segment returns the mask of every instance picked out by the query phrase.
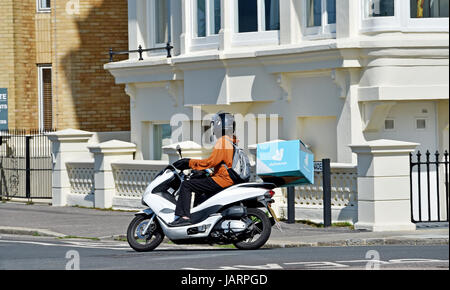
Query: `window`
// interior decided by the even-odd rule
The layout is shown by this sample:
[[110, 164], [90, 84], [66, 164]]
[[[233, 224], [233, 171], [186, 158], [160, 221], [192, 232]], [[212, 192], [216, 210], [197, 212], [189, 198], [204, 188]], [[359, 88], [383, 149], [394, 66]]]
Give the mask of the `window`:
[[306, 5], [305, 9], [306, 13], [305, 17], [306, 21], [305, 25], [306, 27], [305, 35], [317, 35], [321, 36], [330, 37], [336, 32], [336, 0], [306, 0]]
[[221, 26], [221, 13], [220, 0], [196, 0], [196, 5], [195, 9], [196, 15], [195, 19], [197, 20], [196, 31], [196, 37], [206, 37], [211, 35], [215, 35], [219, 33]]
[[252, 32], [265, 31], [280, 30], [280, 21], [279, 0], [238, 0], [238, 33]]
[[[147, 19], [149, 19], [149, 25], [150, 29], [148, 30], [149, 36], [149, 48], [160, 47], [164, 47], [167, 43], [171, 41], [171, 37], [170, 30], [171, 32], [170, 21], [170, 0], [148, 0], [149, 8], [147, 11]], [[156, 52], [156, 54], [162, 53], [166, 52]]]
[[221, 0], [194, 0], [193, 12], [192, 15], [193, 19], [192, 23], [194, 24], [193, 29], [193, 34], [192, 47], [195, 51], [195, 49], [217, 49], [219, 45], [219, 40], [218, 35], [220, 31], [221, 27]]
[[38, 104], [39, 128], [48, 130], [52, 128], [52, 70], [51, 66], [47, 65], [42, 65], [38, 67]]
[[385, 121], [384, 130], [387, 131], [391, 131], [395, 129], [395, 123], [393, 119], [386, 119]]
[[37, 11], [40, 12], [50, 12], [51, 10], [51, 1], [49, 0], [37, 0]]
[[410, 18], [432, 18], [449, 17], [449, 0], [410, 0]]
[[394, 31], [411, 32], [448, 32], [448, 28], [449, 0], [364, 0], [362, 7], [362, 20], [361, 31], [370, 33], [383, 31], [384, 32]]
[[169, 6], [168, 1], [164, 0], [155, 0], [155, 20], [156, 28], [155, 26], [156, 34], [156, 43], [167, 43], [169, 40]]
[[426, 119], [416, 119], [416, 129], [419, 130], [425, 130], [427, 126], [426, 125]]
[[235, 0], [227, 2], [229, 5], [233, 5], [234, 17], [234, 25], [233, 30], [235, 33], [232, 41], [234, 45], [275, 45], [279, 44], [280, 16], [280, 5], [279, 0]]
[[162, 153], [162, 147], [171, 144], [171, 136], [172, 130], [170, 124], [154, 124], [153, 127], [153, 159], [156, 160], [168, 160], [168, 156], [167, 155]]

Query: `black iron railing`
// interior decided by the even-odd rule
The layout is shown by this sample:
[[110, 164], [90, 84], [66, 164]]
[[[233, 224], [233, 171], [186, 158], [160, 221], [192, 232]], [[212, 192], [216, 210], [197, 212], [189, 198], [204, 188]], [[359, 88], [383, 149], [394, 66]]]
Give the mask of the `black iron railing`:
[[172, 56], [171, 52], [173, 48], [174, 47], [169, 44], [171, 43], [167, 43], [165, 47], [159, 47], [153, 48], [143, 49], [141, 45], [140, 44], [137, 50], [121, 51], [114, 51], [111, 47], [109, 51], [110, 61], [111, 62], [113, 62], [113, 59], [114, 55], [123, 55], [133, 53], [138, 53], [139, 55], [139, 59], [137, 60], [142, 61], [143, 59], [143, 53], [146, 52], [153, 51], [166, 50], [167, 52], [167, 58], [171, 58]]
[[[433, 154], [428, 151], [425, 154], [425, 160], [421, 159], [423, 155], [419, 150], [416, 155], [416, 161], [413, 161], [413, 154], [410, 152], [410, 170], [411, 204], [411, 218], [412, 222], [449, 222], [449, 159], [448, 161], [449, 153], [445, 151], [442, 158], [439, 152]], [[434, 154], [434, 161], [429, 158]], [[445, 205], [441, 204], [445, 197]], [[445, 215], [441, 214], [445, 208]]]
[[56, 130], [26, 130], [13, 129], [9, 130], [0, 130], [0, 199], [19, 198], [26, 198], [30, 199], [37, 198], [52, 198], [52, 173], [53, 163], [51, 142], [48, 138], [47, 134]]

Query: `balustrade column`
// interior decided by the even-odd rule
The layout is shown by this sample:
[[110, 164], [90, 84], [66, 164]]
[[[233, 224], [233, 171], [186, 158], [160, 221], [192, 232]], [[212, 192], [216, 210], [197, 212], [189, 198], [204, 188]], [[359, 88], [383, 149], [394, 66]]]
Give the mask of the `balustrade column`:
[[94, 177], [95, 199], [95, 208], [112, 208], [113, 204], [113, 198], [115, 194], [115, 185], [111, 163], [119, 161], [133, 160], [136, 149], [136, 144], [115, 140], [111, 140], [100, 144], [87, 147], [94, 156]]

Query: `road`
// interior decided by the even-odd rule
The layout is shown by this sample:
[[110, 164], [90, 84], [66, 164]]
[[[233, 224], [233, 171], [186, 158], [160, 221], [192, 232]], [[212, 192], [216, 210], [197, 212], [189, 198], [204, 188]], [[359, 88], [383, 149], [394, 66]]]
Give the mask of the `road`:
[[98, 241], [75, 239], [61, 239], [38, 237], [14, 236], [1, 236], [0, 241], [0, 269], [28, 269], [32, 270], [51, 269], [55, 270], [74, 269], [103, 269], [128, 270], [132, 269], [175, 270], [190, 269], [215, 270], [240, 269], [244, 270], [259, 269], [265, 270], [270, 269], [388, 269], [449, 269], [448, 257], [449, 253], [449, 247], [445, 245], [435, 246], [384, 246], [362, 247], [313, 247], [262, 249], [254, 251], [243, 251], [235, 249], [205, 246], [184, 246], [169, 244], [163, 244], [153, 252], [145, 253], [137, 253], [130, 249], [126, 242], [116, 241]]

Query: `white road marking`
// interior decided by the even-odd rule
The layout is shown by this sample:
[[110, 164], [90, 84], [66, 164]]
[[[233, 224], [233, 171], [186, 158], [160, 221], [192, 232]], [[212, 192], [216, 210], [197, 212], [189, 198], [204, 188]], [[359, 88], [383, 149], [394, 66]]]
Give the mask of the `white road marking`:
[[421, 263], [448, 263], [450, 260], [428, 259], [393, 259], [388, 261], [374, 260], [357, 260], [337, 261], [333, 262], [329, 261], [296, 262], [290, 262], [282, 263], [282, 265], [278, 264], [252, 265], [243, 265], [221, 266], [213, 269], [199, 268], [190, 267], [182, 268], [182, 270], [245, 270], [252, 269], [261, 270], [282, 269], [286, 269], [286, 266], [303, 266], [308, 269], [322, 269], [345, 268], [353, 267], [345, 264], [374, 262], [386, 265], [396, 265], [400, 264]]
[[350, 267], [347, 265], [341, 264], [333, 262], [323, 261], [316, 261], [312, 262], [294, 262], [284, 263], [282, 264], [289, 265], [302, 265], [306, 267], [307, 268], [318, 269], [337, 268], [341, 268]]
[[87, 242], [63, 241], [61, 244], [57, 243], [50, 243], [34, 241], [28, 241], [6, 240], [0, 240], [0, 242], [7, 243], [12, 243], [31, 244], [44, 246], [63, 247], [72, 247], [83, 248], [100, 249], [121, 250], [129, 250], [130, 248], [131, 247], [116, 244], [107, 246], [108, 245], [91, 244]]

